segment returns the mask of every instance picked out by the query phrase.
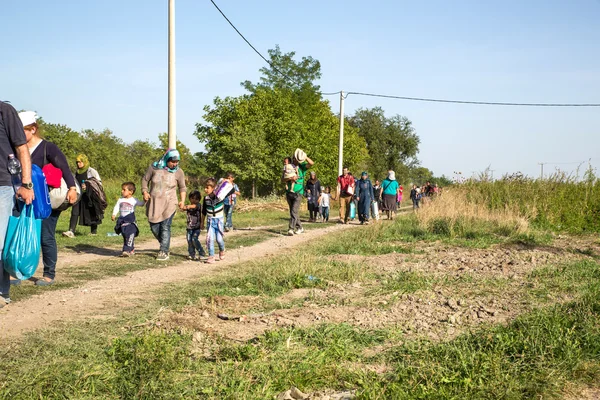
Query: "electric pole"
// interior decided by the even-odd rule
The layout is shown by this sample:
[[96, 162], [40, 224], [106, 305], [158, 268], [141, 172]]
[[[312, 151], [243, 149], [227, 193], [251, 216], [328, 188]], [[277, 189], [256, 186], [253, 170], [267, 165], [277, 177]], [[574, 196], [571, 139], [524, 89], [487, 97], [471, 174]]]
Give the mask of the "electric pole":
[[340, 93], [340, 122], [339, 145], [338, 169], [338, 175], [342, 175], [343, 165], [343, 160], [344, 126], [344, 93], [342, 90]]
[[546, 163], [539, 163], [537, 164], [541, 166], [541, 172], [540, 179], [543, 179], [544, 172], [543, 174], [544, 164]]
[[168, 145], [170, 149], [176, 149], [176, 100], [175, 49], [175, 0], [168, 0]]

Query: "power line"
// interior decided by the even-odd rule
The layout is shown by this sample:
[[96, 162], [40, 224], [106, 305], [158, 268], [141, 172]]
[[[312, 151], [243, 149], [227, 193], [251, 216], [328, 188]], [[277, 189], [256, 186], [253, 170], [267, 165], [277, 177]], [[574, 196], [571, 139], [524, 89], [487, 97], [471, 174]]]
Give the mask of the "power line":
[[[236, 27], [229, 19], [213, 0], [210, 0], [213, 5], [230, 25], [249, 46], [268, 64], [277, 72], [291, 82], [296, 85], [301, 86], [301, 84], [280, 70], [271, 62], [258, 51], [249, 41]], [[322, 93], [324, 95], [329, 95], [340, 94], [339, 90], [338, 92]]]
[[409, 97], [378, 94], [358, 92], [348, 92], [348, 95], [352, 94], [355, 95], [375, 97], [388, 98], [412, 101], [447, 103], [462, 104], [481, 105], [504, 106], [519, 106], [542, 107], [600, 107], [600, 103], [524, 103], [502, 102], [467, 101], [461, 100], [436, 99], [428, 98]]
[[[440, 99], [424, 98], [388, 95], [368, 93], [358, 92], [347, 92], [346, 97], [351, 94], [355, 95], [396, 99], [414, 101], [446, 103], [480, 105], [503, 106], [519, 106], [542, 107], [600, 107], [600, 104], [588, 103], [577, 104], [561, 103], [525, 103], [495, 102], [471, 101]], [[291, 82], [301, 87], [301, 84], [280, 70], [259, 51], [249, 41], [237, 28], [218, 6], [214, 0], [210, 0], [213, 5], [228, 23], [249, 46], [268, 64], [277, 72]], [[338, 95], [341, 91], [320, 93], [325, 96]]]

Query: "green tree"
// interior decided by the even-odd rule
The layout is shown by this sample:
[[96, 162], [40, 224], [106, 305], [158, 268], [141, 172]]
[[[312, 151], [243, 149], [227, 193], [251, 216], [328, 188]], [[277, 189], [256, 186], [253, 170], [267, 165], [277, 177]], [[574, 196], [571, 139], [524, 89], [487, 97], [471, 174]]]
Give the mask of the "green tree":
[[319, 86], [313, 83], [322, 77], [320, 62], [309, 56], [303, 58], [298, 62], [294, 60], [295, 52], [283, 53], [277, 44], [275, 48], [268, 50], [270, 67], [263, 67], [259, 70], [263, 75], [260, 79], [260, 83], [255, 84], [247, 80], [242, 82], [242, 86], [251, 93], [255, 93], [260, 88], [266, 88], [281, 89], [286, 88], [296, 90], [308, 90], [314, 92], [319, 92]]
[[416, 157], [420, 141], [409, 119], [400, 115], [396, 115], [390, 118], [386, 118], [384, 111], [381, 107], [358, 109], [353, 116], [348, 119], [349, 125], [358, 128], [360, 136], [365, 139], [369, 156], [367, 166], [372, 175], [379, 178], [385, 177], [387, 170], [392, 169], [397, 173], [398, 179], [406, 179], [410, 168], [417, 164]]
[[[205, 146], [206, 167], [218, 175], [228, 170], [237, 174], [241, 187], [250, 193], [267, 194], [281, 189], [280, 179], [282, 170], [282, 159], [286, 156], [291, 156], [294, 150], [299, 147], [305, 150], [315, 162], [314, 169], [324, 184], [334, 184], [337, 173], [338, 135], [338, 119], [332, 114], [328, 102], [318, 99], [308, 107], [301, 106], [297, 95], [289, 89], [258, 88], [255, 93], [234, 98], [230, 97], [224, 99], [216, 98], [212, 107], [206, 105], [204, 119], [208, 124], [197, 124], [196, 135]], [[366, 156], [365, 142], [358, 135], [357, 130], [350, 127], [345, 134], [345, 149], [346, 159], [350, 165], [357, 166]]]

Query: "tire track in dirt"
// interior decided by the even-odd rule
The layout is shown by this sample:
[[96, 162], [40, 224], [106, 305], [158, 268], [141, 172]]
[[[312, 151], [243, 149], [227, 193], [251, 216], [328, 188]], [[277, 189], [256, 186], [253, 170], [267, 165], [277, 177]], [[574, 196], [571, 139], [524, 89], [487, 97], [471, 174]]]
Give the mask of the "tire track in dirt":
[[[152, 290], [169, 283], [192, 280], [223, 269], [229, 268], [238, 263], [281, 254], [290, 249], [322, 236], [357, 226], [356, 224], [337, 224], [326, 228], [307, 231], [303, 234], [290, 237], [281, 236], [267, 240], [256, 245], [228, 251], [226, 260], [213, 264], [205, 264], [189, 261], [170, 267], [137, 271], [122, 276], [87, 282], [79, 287], [61, 290], [49, 291], [9, 305], [0, 310], [0, 338], [15, 338], [26, 332], [49, 326], [56, 321], [69, 321], [89, 317], [109, 317], [129, 307], [133, 307], [136, 301], [143, 297], [153, 297]], [[103, 256], [95, 255], [96, 258], [89, 258], [87, 262], [100, 260]]]

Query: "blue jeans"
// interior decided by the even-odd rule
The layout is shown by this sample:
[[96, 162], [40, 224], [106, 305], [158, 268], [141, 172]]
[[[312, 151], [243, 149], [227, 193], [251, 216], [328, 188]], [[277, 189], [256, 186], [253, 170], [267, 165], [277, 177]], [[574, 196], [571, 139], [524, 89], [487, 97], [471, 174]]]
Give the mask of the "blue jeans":
[[207, 226], [207, 230], [206, 243], [210, 258], [213, 257], [215, 253], [214, 245], [215, 239], [217, 243], [220, 251], [225, 251], [225, 246], [223, 238], [223, 217], [208, 217]]
[[205, 256], [206, 254], [199, 240], [200, 229], [187, 229], [187, 233], [188, 253], [191, 257], [195, 257], [196, 250], [200, 256]]
[[159, 242], [160, 246], [160, 251], [168, 253], [170, 249], [171, 227], [173, 218], [175, 213], [167, 219], [158, 223], [150, 223], [150, 227], [152, 232], [155, 237]]
[[58, 253], [55, 234], [57, 224], [61, 211], [53, 210], [50, 216], [42, 221], [41, 228], [41, 247], [44, 269], [43, 276], [54, 280]]
[[232, 219], [232, 215], [234, 210], [235, 204], [236, 203], [229, 205], [225, 204], [224, 206], [225, 222], [225, 227], [228, 228], [232, 229], [233, 228]]
[[9, 298], [10, 280], [10, 275], [3, 269], [2, 255], [8, 226], [9, 218], [12, 214], [15, 199], [15, 195], [12, 186], [0, 186], [0, 270], [1, 268], [0, 277], [0, 295], [6, 298]]

